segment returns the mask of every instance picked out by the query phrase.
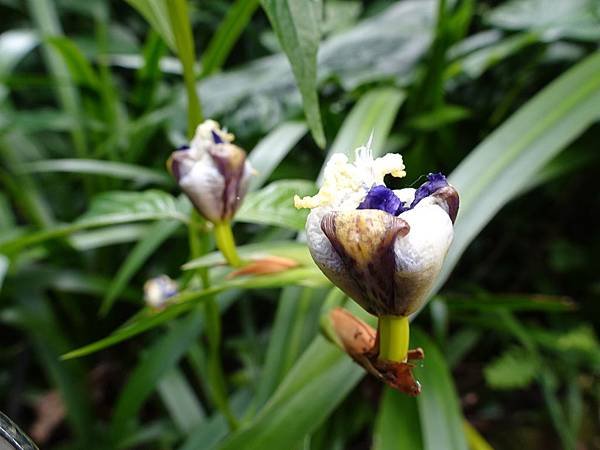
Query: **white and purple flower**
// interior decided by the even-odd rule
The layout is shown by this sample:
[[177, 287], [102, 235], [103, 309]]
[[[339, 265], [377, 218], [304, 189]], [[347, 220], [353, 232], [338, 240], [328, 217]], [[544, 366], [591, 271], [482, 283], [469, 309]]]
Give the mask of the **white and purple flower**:
[[384, 176], [390, 174], [396, 177], [406, 176], [401, 155], [390, 154], [374, 159], [368, 146], [357, 149], [355, 162], [351, 163], [344, 154], [334, 154], [326, 166], [323, 186], [316, 196], [295, 199], [295, 207], [312, 209], [308, 217], [306, 227], [308, 247], [315, 262], [329, 279], [370, 313], [379, 316], [407, 316], [419, 309], [425, 301], [435, 279], [439, 272], [453, 237], [453, 225], [459, 208], [459, 198], [457, 192], [441, 173], [429, 174], [426, 182], [416, 189], [410, 188], [391, 190], [384, 185]]
[[232, 143], [234, 139], [233, 135], [221, 129], [218, 123], [212, 120], [207, 120], [197, 127], [196, 133], [189, 146], [184, 146], [173, 152], [167, 164], [169, 169], [181, 188], [189, 198], [197, 210], [207, 219], [214, 223], [229, 221], [238, 209], [248, 189], [250, 177], [254, 172], [252, 166], [246, 159], [246, 152]]
[[368, 312], [379, 318], [376, 333], [369, 326], [342, 309], [334, 309], [328, 314], [335, 335], [334, 339], [352, 358], [369, 372], [392, 387], [412, 396], [418, 395], [421, 387], [412, 375], [413, 361], [424, 358], [422, 349], [409, 350], [409, 315], [415, 312], [423, 305], [440, 269], [453, 238], [453, 226], [459, 207], [458, 193], [441, 173], [429, 174], [426, 182], [416, 189], [410, 188], [392, 190], [385, 186], [384, 177], [390, 175], [400, 178], [406, 175], [402, 157], [395, 153], [374, 159], [368, 144], [356, 150], [356, 159], [352, 164], [344, 154], [333, 154], [325, 169], [324, 182], [319, 192], [313, 197], [295, 198], [295, 207], [311, 209], [306, 225], [307, 242], [314, 261], [326, 276], [345, 293]]

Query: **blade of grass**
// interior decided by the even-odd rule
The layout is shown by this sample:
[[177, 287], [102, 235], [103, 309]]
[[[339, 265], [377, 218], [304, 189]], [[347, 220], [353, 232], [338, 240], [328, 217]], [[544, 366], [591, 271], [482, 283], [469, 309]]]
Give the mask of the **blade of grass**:
[[375, 426], [373, 440], [373, 450], [423, 450], [423, 441], [421, 435], [421, 428], [416, 399], [407, 396], [389, 388], [385, 388], [378, 410]]
[[175, 367], [162, 378], [158, 384], [158, 391], [171, 417], [182, 434], [188, 434], [205, 420], [205, 414], [192, 388], [181, 371]]
[[[85, 157], [88, 153], [84, 128], [81, 120], [84, 116], [82, 113], [79, 92], [73, 82], [68, 68], [56, 50], [46, 41], [43, 45], [44, 55], [50, 72], [54, 80], [53, 85], [57, 91], [60, 103], [63, 108], [74, 120], [74, 125], [71, 132], [71, 136], [76, 153], [80, 157]], [[50, 37], [54, 37], [63, 35], [54, 2], [43, 0], [28, 0], [29, 11], [36, 26], [44, 40]]]
[[[324, 166], [325, 166], [330, 156], [335, 153], [344, 153], [352, 158], [354, 149], [367, 143], [372, 132], [373, 134], [372, 147], [374, 156], [381, 155], [387, 138], [399, 109], [405, 98], [405, 93], [395, 88], [382, 88], [372, 89], [362, 96], [346, 118], [329, 151]], [[323, 168], [317, 182], [319, 185], [322, 181]]]
[[78, 349], [69, 352], [63, 355], [63, 359], [69, 359], [87, 355], [116, 344], [164, 323], [192, 309], [200, 302], [213, 295], [230, 290], [239, 289], [258, 289], [275, 288], [292, 285], [319, 287], [327, 286], [328, 282], [317, 268], [297, 268], [274, 274], [251, 277], [235, 278], [223, 284], [215, 285], [208, 289], [183, 292], [172, 298], [172, 305], [157, 314], [144, 308], [135, 318], [116, 330], [108, 336]]
[[187, 0], [169, 0], [167, 3], [168, 16], [175, 40], [176, 52], [181, 62], [183, 69], [183, 75], [188, 103], [188, 137], [192, 139], [197, 125], [203, 120], [200, 100], [196, 89], [195, 58], [194, 42], [190, 25]]
[[597, 75], [600, 70], [600, 53], [596, 52], [578, 64], [545, 88], [511, 117], [465, 158], [450, 177], [450, 182], [457, 187], [461, 197], [461, 205], [454, 239], [436, 288], [443, 283], [460, 256], [474, 237], [480, 232], [492, 216], [511, 199], [556, 155], [600, 117], [600, 79]]
[[179, 360], [198, 337], [202, 331], [203, 315], [201, 308], [197, 308], [193, 312], [178, 321], [173, 323], [168, 332], [154, 341], [143, 355], [135, 368], [131, 373], [126, 384], [119, 394], [111, 421], [111, 434], [114, 442], [119, 442], [127, 437], [128, 432], [132, 430], [139, 411], [145, 401], [154, 390], [161, 379], [174, 368]]
[[138, 11], [148, 22], [152, 27], [161, 37], [171, 50], [176, 53], [177, 50], [175, 38], [171, 23], [170, 23], [167, 4], [169, 0], [124, 0]]
[[229, 6], [225, 17], [212, 37], [206, 49], [203, 53], [202, 62], [202, 77], [208, 76], [217, 71], [222, 67], [237, 40], [249, 22], [259, 4], [259, 0], [236, 0], [233, 4]]
[[64, 173], [89, 174], [106, 176], [115, 178], [132, 180], [138, 183], [150, 183], [168, 187], [174, 186], [173, 179], [162, 171], [151, 169], [141, 166], [116, 162], [99, 160], [85, 159], [53, 159], [49, 160], [41, 160], [21, 164], [17, 168], [18, 171], [24, 173], [53, 173], [60, 172]]
[[261, 0], [261, 4], [266, 13], [282, 47], [288, 58], [302, 97], [304, 109], [308, 124], [315, 141], [322, 149], [326, 143], [321, 118], [317, 88], [317, 54], [320, 38], [320, 21], [322, 4], [320, 0]]
[[230, 450], [237, 449], [254, 450], [270, 448], [289, 448], [300, 443], [305, 435], [315, 430], [348, 393], [354, 385], [362, 376], [361, 369], [352, 362], [350, 358], [341, 357], [341, 351], [321, 337], [317, 338], [298, 361], [286, 379], [251, 424], [230, 435], [223, 444], [217, 447], [221, 450]]
[[442, 448], [449, 450], [468, 450], [463, 428], [463, 419], [457, 395], [451, 375], [443, 356], [430, 338], [418, 329], [412, 331], [411, 345], [424, 348], [426, 356], [423, 367], [415, 367], [415, 375], [422, 385], [422, 392], [417, 398], [418, 409], [422, 428], [423, 445], [424, 450], [436, 450]]
[[306, 125], [302, 122], [284, 122], [278, 126], [259, 142], [250, 153], [248, 159], [257, 172], [257, 174], [251, 178], [249, 190], [254, 190], [262, 186], [277, 166], [306, 132]]

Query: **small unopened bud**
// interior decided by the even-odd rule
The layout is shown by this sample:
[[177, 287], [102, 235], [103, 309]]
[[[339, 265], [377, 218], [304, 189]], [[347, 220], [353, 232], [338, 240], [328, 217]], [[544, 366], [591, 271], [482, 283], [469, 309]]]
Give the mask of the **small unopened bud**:
[[169, 300], [178, 293], [178, 286], [176, 282], [166, 275], [163, 275], [147, 280], [144, 286], [144, 299], [147, 305], [156, 310], [164, 309], [168, 304]]
[[208, 120], [198, 126], [196, 133], [189, 146], [185, 146], [173, 152], [167, 163], [169, 170], [181, 188], [188, 197], [200, 214], [213, 223], [228, 221], [232, 218], [239, 207], [248, 189], [250, 176], [254, 173], [252, 166], [246, 159], [246, 152], [232, 143], [234, 139], [233, 135], [222, 130], [217, 122]]
[[410, 361], [424, 359], [423, 349], [419, 348], [407, 351], [407, 362], [387, 361], [379, 359], [379, 337], [377, 331], [369, 325], [342, 308], [334, 308], [329, 313], [324, 324], [328, 337], [369, 373], [389, 386], [410, 396], [417, 396], [421, 390], [420, 384], [414, 377], [412, 373], [414, 366]]

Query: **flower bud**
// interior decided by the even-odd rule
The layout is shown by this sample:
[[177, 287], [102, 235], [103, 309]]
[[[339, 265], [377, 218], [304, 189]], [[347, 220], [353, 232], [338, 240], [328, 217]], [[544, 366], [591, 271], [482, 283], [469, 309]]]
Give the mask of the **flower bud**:
[[178, 284], [167, 275], [160, 275], [160, 276], [147, 280], [144, 286], [144, 299], [147, 305], [156, 310], [160, 310], [166, 307], [171, 297], [175, 296], [178, 292]]
[[254, 171], [246, 158], [246, 152], [232, 143], [234, 139], [233, 135], [222, 130], [217, 122], [208, 119], [197, 127], [196, 133], [189, 146], [185, 146], [173, 152], [167, 163], [169, 170], [181, 188], [201, 215], [213, 223], [217, 223], [231, 220], [241, 203], [248, 189], [249, 180]]

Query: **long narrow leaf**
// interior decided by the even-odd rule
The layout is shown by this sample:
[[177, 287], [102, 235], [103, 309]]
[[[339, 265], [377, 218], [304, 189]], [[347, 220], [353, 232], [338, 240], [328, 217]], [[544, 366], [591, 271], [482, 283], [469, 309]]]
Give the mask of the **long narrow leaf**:
[[474, 150], [468, 156], [451, 175], [450, 182], [457, 187], [461, 198], [461, 203], [454, 240], [438, 283], [437, 288], [443, 283], [470, 242], [483, 228], [496, 212], [522, 190], [551, 159], [567, 146], [600, 117], [600, 53], [596, 53], [578, 64], [548, 86], [511, 117]]
[[202, 63], [202, 75], [207, 76], [220, 69], [226, 60], [230, 52], [238, 38], [245, 28], [259, 4], [259, 0], [237, 0], [228, 8], [226, 16], [217, 29], [203, 54]]
[[323, 148], [326, 142], [321, 119], [317, 89], [317, 53], [320, 37], [319, 25], [322, 5], [320, 0], [261, 0], [262, 7], [267, 14], [280, 43], [289, 60], [302, 97], [306, 118], [316, 143]]
[[301, 122], [285, 122], [277, 127], [258, 143], [249, 155], [249, 159], [257, 174], [251, 178], [249, 190], [254, 190], [263, 185], [277, 166], [306, 132], [307, 129], [305, 124]]
[[50, 160], [41, 160], [22, 164], [17, 169], [25, 173], [53, 173], [57, 172], [101, 175], [116, 178], [132, 180], [141, 183], [152, 183], [168, 187], [173, 185], [172, 178], [163, 172], [131, 164], [108, 161], [85, 159], [54, 159]]
[[417, 398], [420, 420], [422, 427], [422, 436], [425, 450], [436, 450], [442, 448], [449, 450], [467, 450], [467, 446], [463, 426], [463, 419], [453, 381], [443, 356], [433, 342], [423, 333], [415, 329], [410, 343], [416, 347], [421, 347], [425, 350], [426, 359], [422, 367], [415, 368], [415, 376], [420, 380], [422, 387], [422, 393]]

